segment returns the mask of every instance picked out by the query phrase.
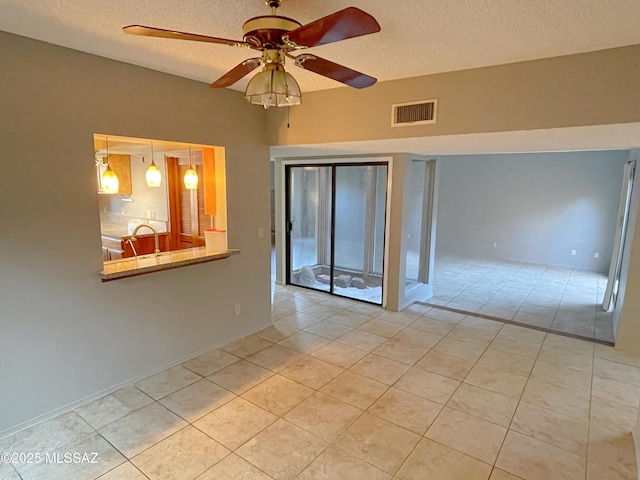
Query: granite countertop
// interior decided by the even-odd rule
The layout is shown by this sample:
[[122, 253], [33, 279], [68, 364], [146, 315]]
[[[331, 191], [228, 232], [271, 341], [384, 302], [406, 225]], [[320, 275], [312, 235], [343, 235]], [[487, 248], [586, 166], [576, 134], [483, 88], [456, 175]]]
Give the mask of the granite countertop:
[[160, 253], [158, 256], [148, 255], [104, 262], [103, 269], [99, 274], [104, 282], [165, 270], [224, 259], [232, 255], [241, 253], [236, 249], [229, 249], [221, 251], [207, 251], [205, 247], [191, 248]]

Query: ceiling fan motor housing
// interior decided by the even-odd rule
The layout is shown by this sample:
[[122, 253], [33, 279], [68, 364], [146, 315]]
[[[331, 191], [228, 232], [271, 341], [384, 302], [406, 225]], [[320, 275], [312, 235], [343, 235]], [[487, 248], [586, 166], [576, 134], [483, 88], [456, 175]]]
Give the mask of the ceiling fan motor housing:
[[247, 21], [243, 26], [244, 40], [249, 43], [258, 43], [261, 47], [268, 48], [273, 48], [281, 45], [283, 35], [302, 26], [300, 22], [290, 18], [274, 15], [255, 17]]

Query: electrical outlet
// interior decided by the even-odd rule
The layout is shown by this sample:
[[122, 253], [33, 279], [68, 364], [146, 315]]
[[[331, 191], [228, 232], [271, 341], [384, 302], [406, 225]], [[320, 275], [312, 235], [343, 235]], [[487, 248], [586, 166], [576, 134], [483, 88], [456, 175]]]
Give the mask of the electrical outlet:
[[493, 242], [493, 248], [497, 248], [497, 242]]
[[265, 228], [262, 227], [258, 228], [258, 238], [264, 238], [264, 229]]
[[576, 256], [577, 253], [575, 249], [574, 248], [571, 252], [572, 257], [573, 256]]
[[597, 258], [595, 259], [599, 258], [600, 255], [599, 252], [595, 252], [594, 254], [594, 258]]
[[241, 306], [242, 305], [239, 304], [235, 305], [235, 315], [238, 316], [240, 315], [241, 311]]

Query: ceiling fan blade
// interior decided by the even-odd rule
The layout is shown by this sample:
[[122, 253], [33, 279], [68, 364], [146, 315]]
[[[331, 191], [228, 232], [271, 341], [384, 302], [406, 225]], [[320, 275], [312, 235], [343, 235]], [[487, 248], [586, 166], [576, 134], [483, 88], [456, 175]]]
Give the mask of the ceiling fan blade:
[[311, 47], [339, 41], [364, 35], [375, 33], [381, 30], [380, 26], [373, 16], [355, 7], [349, 7], [347, 8], [298, 28], [286, 34], [289, 41], [299, 46]]
[[343, 83], [352, 87], [360, 89], [371, 86], [377, 82], [377, 79], [362, 73], [314, 55], [304, 54], [295, 57], [295, 64], [302, 68]]
[[242, 41], [226, 39], [202, 35], [163, 29], [152, 27], [137, 25], [130, 25], [123, 28], [124, 33], [135, 35], [143, 36], [164, 38], [195, 41], [229, 45], [234, 46], [238, 46], [255, 47], [255, 45]]
[[246, 75], [251, 72], [261, 64], [260, 58], [252, 58], [246, 60], [235, 67], [210, 85], [211, 88], [223, 88], [232, 85]]

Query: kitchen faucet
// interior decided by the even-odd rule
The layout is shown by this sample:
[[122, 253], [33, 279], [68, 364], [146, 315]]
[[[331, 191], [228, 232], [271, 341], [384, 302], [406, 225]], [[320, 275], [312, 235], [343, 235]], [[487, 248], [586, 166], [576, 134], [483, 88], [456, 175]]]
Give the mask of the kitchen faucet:
[[155, 251], [154, 256], [158, 256], [160, 252], [159, 245], [159, 238], [158, 233], [156, 229], [150, 225], [145, 223], [144, 223], [137, 225], [133, 232], [131, 236], [131, 240], [136, 241], [137, 239], [136, 235], [141, 228], [146, 227], [150, 229], [153, 233], [154, 235], [155, 247]]
[[133, 252], [135, 258], [137, 259], [137, 252], [133, 242], [131, 238], [128, 238], [125, 243], [127, 243], [130, 245]]

